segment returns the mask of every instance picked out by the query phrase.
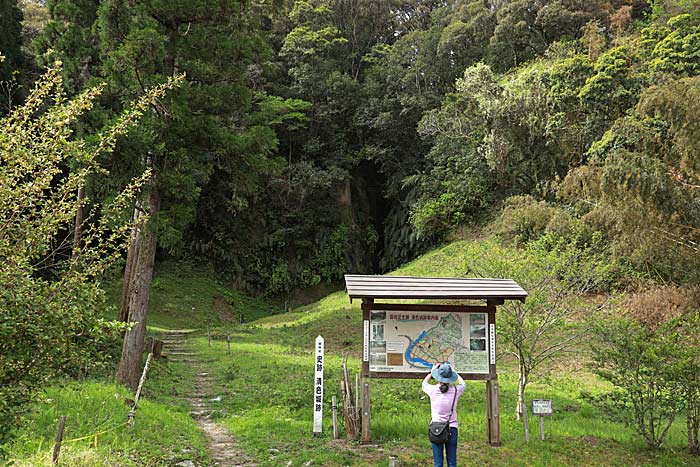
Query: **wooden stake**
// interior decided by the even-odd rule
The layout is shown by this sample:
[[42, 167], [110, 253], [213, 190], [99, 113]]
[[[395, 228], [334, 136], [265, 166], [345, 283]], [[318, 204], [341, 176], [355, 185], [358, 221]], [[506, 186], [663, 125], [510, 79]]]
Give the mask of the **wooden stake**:
[[371, 441], [370, 420], [371, 422], [370, 403], [370, 382], [369, 378], [363, 377], [362, 386], [362, 443], [370, 443]]
[[154, 355], [154, 358], [160, 358], [162, 354], [163, 341], [161, 340], [155, 339], [153, 343], [152, 351]]
[[64, 429], [65, 425], [66, 416], [61, 415], [59, 419], [56, 438], [53, 452], [52, 463], [57, 466], [59, 457], [63, 436]]
[[359, 395], [360, 394], [359, 387], [359, 375], [360, 374], [356, 373], [355, 378], [355, 395], [354, 406], [355, 410], [354, 415], [356, 420], [360, 420], [360, 416]]
[[229, 355], [231, 352], [231, 337], [230, 332], [227, 337], [227, 351]]
[[332, 398], [332, 406], [333, 428], [333, 435], [334, 439], [338, 439], [339, 436], [338, 431], [337, 407], [337, 399], [335, 395], [333, 395]]
[[346, 438], [351, 441], [357, 437], [358, 427], [358, 422], [359, 418], [357, 416], [356, 407], [352, 403], [352, 397], [347, 366], [347, 356], [343, 356], [342, 368], [343, 366], [341, 387], [343, 399], [343, 412], [346, 430]]

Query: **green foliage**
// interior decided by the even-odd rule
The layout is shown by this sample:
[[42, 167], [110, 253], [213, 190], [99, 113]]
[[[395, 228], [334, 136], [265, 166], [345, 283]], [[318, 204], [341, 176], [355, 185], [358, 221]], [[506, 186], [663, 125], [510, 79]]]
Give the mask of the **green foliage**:
[[650, 448], [657, 449], [661, 447], [675, 418], [681, 412], [684, 402], [676, 390], [676, 373], [668, 361], [673, 359], [674, 350], [664, 338], [664, 329], [656, 330], [645, 328], [631, 320], [609, 318], [599, 319], [593, 328], [596, 338], [592, 343], [593, 371], [605, 380], [613, 384], [617, 390], [591, 398], [592, 402], [605, 411], [608, 416], [632, 426], [643, 438]]
[[491, 40], [491, 46], [495, 57], [494, 66], [498, 69], [503, 70], [520, 65], [544, 53], [551, 44], [559, 40], [579, 38], [583, 25], [592, 20], [596, 20], [607, 23], [609, 17], [608, 4], [602, 1], [580, 2], [566, 0], [549, 2], [530, 0], [519, 0], [503, 4], [497, 11], [497, 25]]
[[615, 122], [605, 134], [589, 148], [591, 164], [570, 172], [562, 185], [560, 192], [564, 200], [577, 204], [583, 221], [593, 229], [603, 232], [617, 257], [624, 258], [637, 269], [682, 281], [696, 281], [693, 277], [697, 256], [690, 243], [695, 241], [695, 230], [691, 227], [698, 224], [696, 205], [697, 190], [687, 188], [696, 181], [698, 155], [696, 149], [699, 140], [695, 126], [687, 123], [694, 120], [695, 110], [690, 103], [698, 89], [696, 78], [682, 78], [668, 81], [661, 85], [648, 87], [642, 94], [634, 112]]
[[[119, 257], [130, 226], [121, 215], [148, 174], [136, 179], [108, 205], [102, 205], [100, 219], [90, 218], [84, 224], [84, 247], [74, 246], [72, 253], [67, 247], [76, 208], [75, 193], [89, 175], [98, 171], [97, 157], [113, 149], [117, 138], [125, 134], [149, 107], [165, 96], [165, 90], [174, 87], [172, 82], [151, 91], [126, 112], [109, 128], [99, 134], [94, 144], [74, 139], [72, 126], [80, 116], [90, 109], [101, 89], [91, 88], [72, 100], [66, 100], [61, 93], [60, 69], [51, 69], [37, 84], [24, 106], [18, 107], [0, 122], [0, 218], [4, 219], [0, 229], [0, 259], [4, 265], [0, 274], [0, 378], [1, 443], [9, 436], [26, 401], [52, 376], [65, 372], [75, 375], [87, 369], [102, 365], [109, 357], [101, 354], [110, 344], [110, 332], [119, 331], [98, 317], [105, 300], [98, 284], [102, 273]], [[85, 168], [63, 175], [64, 165], [69, 158], [79, 159]]]
[[39, 65], [44, 67], [49, 66], [56, 60], [61, 60], [63, 64], [62, 72], [64, 88], [72, 95], [77, 94], [89, 84], [91, 79], [98, 73], [98, 68], [100, 64], [96, 33], [93, 28], [97, 13], [98, 2], [91, 0], [51, 0], [46, 3], [50, 19], [32, 45], [37, 52], [37, 61]]
[[[339, 280], [348, 269], [349, 265], [346, 259], [346, 253], [350, 248], [350, 233], [347, 225], [342, 224], [330, 234], [321, 245], [321, 248], [313, 262], [318, 271], [319, 275], [322, 280], [329, 281]], [[368, 246], [372, 244], [371, 239]]]
[[635, 68], [630, 66], [635, 59], [634, 52], [630, 47], [623, 45], [609, 50], [600, 55], [593, 66], [593, 73], [587, 80], [585, 84], [580, 90], [579, 95], [583, 104], [590, 114], [590, 124], [599, 132], [616, 119], [620, 117], [630, 108], [634, 106], [639, 95], [640, 79], [635, 72]]
[[0, 3], [0, 56], [4, 56], [4, 60], [0, 61], [0, 103], [0, 116], [4, 115], [9, 111], [13, 104], [13, 96], [14, 92], [11, 89], [12, 83], [16, 81], [17, 75], [24, 63], [25, 59], [22, 49], [22, 24], [23, 16], [22, 11], [19, 6], [17, 0], [2, 0]]
[[536, 201], [532, 196], [516, 196], [505, 199], [505, 205], [496, 224], [496, 231], [502, 238], [520, 243], [526, 243], [531, 240], [535, 240], [543, 235], [555, 213], [556, 209], [548, 204], [544, 201]]
[[[64, 59], [67, 90], [72, 93], [99, 77], [106, 79], [111, 93], [80, 127], [98, 127], [144, 86], [159, 82], [177, 70], [187, 73], [189, 85], [170, 96], [170, 111], [152, 118], [102, 164], [113, 169], [110, 176], [87, 184], [92, 199], [107, 199], [150, 162], [157, 171], [163, 209], [154, 219], [162, 251], [174, 256], [204, 255], [248, 289], [278, 293], [338, 277], [342, 268], [355, 272], [374, 272], [404, 263], [464, 225], [481, 222], [493, 207], [512, 196], [533, 196], [528, 206], [506, 206], [500, 233], [524, 241], [547, 233], [584, 246], [599, 231], [617, 260], [631, 265], [640, 275], [695, 282], [696, 260], [688, 248], [697, 238], [696, 186], [699, 179], [697, 116], [690, 103], [698, 99], [699, 16], [696, 1], [617, 2], [565, 0], [470, 1], [432, 2], [393, 0], [387, 2], [304, 0], [264, 6], [235, 1], [166, 5], [162, 2], [134, 5], [124, 1], [50, 0], [52, 20], [37, 43], [44, 63], [56, 55]], [[338, 233], [344, 225], [348, 230], [344, 254], [334, 251]], [[377, 232], [376, 242], [364, 242], [366, 232]]]
[[664, 325], [665, 338], [671, 346], [670, 361], [668, 372], [677, 388], [676, 395], [681, 397], [685, 405], [687, 438], [689, 453], [696, 455], [700, 454], [700, 335], [698, 331], [700, 327], [700, 310], [693, 310], [676, 318]]
[[438, 199], [430, 200], [414, 208], [411, 217], [411, 223], [415, 226], [418, 233], [423, 237], [443, 236], [451, 230], [465, 222], [466, 218], [465, 214], [459, 210], [459, 203], [454, 194], [442, 194]]
[[658, 73], [671, 73], [675, 75], [688, 76], [696, 75], [700, 70], [698, 63], [700, 56], [700, 15], [696, 11], [693, 15], [684, 14], [668, 19], [667, 27], [653, 31], [645, 30], [648, 39], [649, 45], [653, 47], [649, 64], [651, 71]]

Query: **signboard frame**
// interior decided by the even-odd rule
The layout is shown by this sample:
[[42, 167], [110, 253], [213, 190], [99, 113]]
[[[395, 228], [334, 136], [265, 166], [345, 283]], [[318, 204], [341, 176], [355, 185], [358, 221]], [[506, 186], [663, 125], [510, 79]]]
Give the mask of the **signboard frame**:
[[464, 380], [489, 381], [497, 378], [495, 355], [495, 335], [490, 334], [495, 330], [496, 304], [489, 303], [484, 306], [438, 305], [410, 304], [392, 304], [363, 301], [362, 305], [363, 315], [363, 348], [363, 352], [362, 373], [363, 377], [374, 378], [405, 379], [423, 379], [429, 369], [420, 372], [382, 371], [370, 371], [369, 353], [371, 334], [370, 330], [371, 322], [371, 314], [372, 310], [402, 312], [420, 312], [429, 313], [433, 312], [466, 314], [473, 313], [482, 313], [486, 315], [486, 339], [488, 363], [488, 373], [473, 373], [459, 372]]
[[[524, 302], [529, 294], [512, 279], [498, 279], [480, 278], [476, 279], [433, 277], [359, 275], [345, 275], [346, 286], [351, 303], [353, 299], [361, 299], [363, 335], [362, 370], [361, 442], [368, 444], [371, 440], [370, 382], [372, 378], [415, 379], [425, 378], [427, 371], [370, 371], [370, 359], [375, 362], [374, 370], [398, 366], [400, 356], [404, 357], [421, 334], [415, 335], [415, 327], [397, 329], [401, 334], [390, 332], [388, 336], [408, 337], [409, 345], [399, 344], [399, 339], [389, 342], [384, 339], [375, 342], [374, 360], [372, 356], [370, 322], [372, 310], [433, 313], [438, 312], [463, 313], [473, 312], [486, 314], [486, 337], [488, 373], [478, 373], [460, 372], [465, 380], [485, 380], [486, 398], [486, 431], [488, 443], [492, 446], [500, 446], [500, 409], [498, 376], [496, 368], [496, 307], [504, 304], [506, 300], [517, 300]], [[471, 350], [480, 351], [480, 344], [463, 340], [465, 331], [463, 320], [461, 337], [454, 336], [461, 341], [462, 349], [465, 353], [463, 363], [476, 371], [483, 371], [483, 360], [471, 361]], [[436, 354], [426, 347], [409, 358], [414, 363], [430, 363]], [[415, 303], [399, 303], [408, 300], [469, 300], [470, 305]], [[481, 339], [481, 323], [469, 321], [469, 339]], [[377, 329], [377, 334], [386, 338], [385, 329]], [[469, 306], [476, 301], [485, 302], [485, 306]], [[392, 303], [375, 303], [375, 300], [386, 300]], [[388, 352], [390, 347], [392, 353], [390, 366]], [[449, 338], [442, 343], [450, 345]], [[405, 347], [405, 353], [399, 353]]]

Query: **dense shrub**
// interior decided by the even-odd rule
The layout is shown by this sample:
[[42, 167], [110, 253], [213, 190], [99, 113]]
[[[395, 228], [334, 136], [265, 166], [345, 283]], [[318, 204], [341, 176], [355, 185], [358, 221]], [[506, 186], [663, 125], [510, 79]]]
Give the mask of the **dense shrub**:
[[548, 204], [544, 201], [537, 201], [531, 196], [525, 195], [511, 197], [506, 199], [504, 207], [498, 219], [495, 224], [496, 231], [503, 239], [513, 241], [517, 243], [525, 243], [531, 240], [537, 239], [545, 233], [550, 222], [556, 213], [556, 209]]
[[[700, 449], [698, 434], [700, 430], [700, 336], [697, 329], [700, 324], [700, 312], [695, 308], [663, 322], [663, 313], [655, 315], [656, 319], [645, 325], [634, 319], [608, 316], [598, 317], [592, 327], [594, 338], [591, 342], [593, 355], [592, 369], [597, 374], [614, 385], [614, 390], [598, 395], [582, 395], [603, 410], [610, 419], [621, 421], [635, 429], [651, 449], [657, 449], [661, 447], [675, 418], [685, 411], [689, 451], [697, 454]], [[658, 301], [654, 292], [641, 301], [651, 304]], [[661, 308], [667, 307], [668, 303], [664, 303]]]

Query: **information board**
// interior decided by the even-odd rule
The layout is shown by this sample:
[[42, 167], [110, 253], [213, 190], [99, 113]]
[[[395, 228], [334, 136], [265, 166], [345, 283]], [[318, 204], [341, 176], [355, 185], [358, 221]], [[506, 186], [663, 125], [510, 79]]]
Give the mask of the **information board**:
[[552, 415], [553, 413], [552, 404], [552, 400], [532, 400], [532, 411], [533, 415], [545, 416], [546, 415]]
[[370, 311], [369, 330], [369, 340], [368, 349], [369, 371], [374, 372], [409, 372], [424, 373], [437, 363], [450, 362], [458, 372], [466, 374], [489, 374], [489, 330], [486, 313], [387, 311], [377, 308]]

